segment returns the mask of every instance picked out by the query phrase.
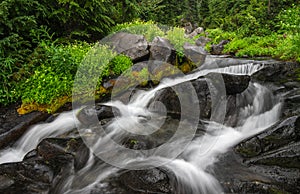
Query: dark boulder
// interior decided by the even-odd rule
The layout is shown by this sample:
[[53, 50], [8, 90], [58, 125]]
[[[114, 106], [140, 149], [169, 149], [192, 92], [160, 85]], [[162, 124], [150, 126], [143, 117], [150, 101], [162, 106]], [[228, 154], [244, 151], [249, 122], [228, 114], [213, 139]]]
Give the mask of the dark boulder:
[[300, 180], [299, 176], [300, 170], [300, 122], [300, 116], [294, 116], [289, 118], [284, 119], [260, 134], [248, 139], [237, 145], [234, 149], [236, 153], [240, 154], [243, 158], [243, 163], [247, 165], [256, 173], [271, 179], [273, 185], [278, 185], [280, 189], [286, 192], [293, 192], [298, 193], [300, 190], [299, 186], [295, 187], [295, 185], [299, 185]]
[[[297, 82], [296, 83], [294, 82], [297, 81], [297, 71], [300, 67], [299, 63], [289, 62], [269, 61], [266, 62], [264, 62], [264, 68], [252, 75], [252, 79], [255, 80], [262, 82], [272, 82], [273, 84], [280, 85], [285, 85], [286, 89], [292, 89]], [[294, 84], [291, 84], [291, 82], [294, 83]]]
[[[184, 91], [179, 94], [184, 97], [181, 98], [187, 100], [184, 102], [189, 102], [190, 108], [199, 106], [200, 110], [200, 118], [208, 119], [211, 115], [212, 105], [212, 94], [214, 99], [220, 103], [222, 102], [221, 98], [227, 102], [235, 106], [235, 101], [234, 95], [241, 93], [247, 88], [251, 77], [244, 75], [241, 76], [235, 75], [211, 73], [203, 78], [191, 81], [193, 88], [189, 88], [194, 89], [197, 95], [197, 101], [195, 101], [194, 97], [187, 92], [184, 92], [188, 90], [189, 86], [184, 83], [176, 85], [176, 90], [169, 88], [164, 89], [160, 92], [155, 100], [160, 101], [164, 104], [168, 111], [170, 113], [174, 115], [181, 114], [181, 103], [177, 93], [182, 90]], [[226, 111], [228, 117], [230, 112], [229, 108], [234, 109], [234, 107], [228, 105]], [[198, 103], [200, 104], [196, 106], [193, 106], [193, 103]], [[213, 105], [217, 107], [219, 105], [215, 104]], [[187, 115], [191, 116], [188, 112]]]
[[246, 89], [248, 88], [250, 80], [251, 80], [250, 76], [244, 75], [245, 76], [232, 75], [226, 74], [222, 74], [223, 79], [225, 84], [226, 94], [229, 95], [233, 95], [241, 93]]
[[79, 111], [79, 112], [77, 115], [77, 117], [81, 123], [88, 126], [91, 125], [96, 124], [100, 121], [108, 118], [112, 118], [120, 114], [119, 110], [113, 107], [100, 104], [95, 104], [97, 105], [93, 106], [86, 107]]
[[[294, 152], [288, 150], [293, 150], [295, 151], [300, 148], [297, 142], [300, 141], [300, 116], [293, 116], [282, 121], [275, 126], [258, 135], [254, 137], [244, 141], [237, 145], [235, 149], [237, 153], [241, 154], [243, 157], [248, 158], [259, 157], [252, 160], [251, 159], [252, 163], [259, 160], [261, 155], [263, 160], [265, 158], [273, 157], [273, 158], [277, 157], [277, 153], [287, 153]], [[296, 160], [298, 156], [296, 153], [300, 153], [299, 150], [293, 154]], [[288, 165], [288, 162], [283, 162], [282, 165]], [[289, 160], [288, 158], [285, 159]], [[275, 155], [272, 154], [275, 153]]]
[[71, 174], [74, 169], [81, 169], [87, 161], [89, 154], [89, 149], [84, 144], [81, 139], [59, 139], [51, 138], [49, 139], [45, 139], [38, 145], [37, 149], [28, 153], [22, 162], [14, 163], [9, 163], [0, 165], [0, 180], [2, 180], [0, 184], [0, 193], [8, 193], [17, 194], [22, 193], [29, 194], [36, 193], [40, 194], [45, 193], [52, 193], [51, 188], [59, 184], [61, 178]]
[[[298, 88], [294, 88], [294, 89], [286, 93], [285, 92], [284, 99], [283, 116], [286, 117], [290, 117], [296, 115], [300, 115], [300, 111], [299, 107], [300, 101], [300, 85]], [[286, 89], [285, 87], [284, 90]]]

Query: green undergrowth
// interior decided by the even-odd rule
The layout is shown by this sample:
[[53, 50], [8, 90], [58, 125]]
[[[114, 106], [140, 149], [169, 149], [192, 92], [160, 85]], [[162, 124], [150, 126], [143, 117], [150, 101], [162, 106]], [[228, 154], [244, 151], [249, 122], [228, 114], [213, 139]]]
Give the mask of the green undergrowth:
[[[72, 91], [74, 95], [74, 81], [76, 77], [81, 79], [81, 86], [86, 85], [87, 87], [96, 87], [96, 94], [106, 93], [101, 86], [103, 81], [118, 76], [133, 64], [130, 58], [124, 55], [118, 55], [106, 46], [88, 43], [81, 41], [75, 41], [67, 43], [59, 43], [58, 40], [53, 41], [51, 36], [45, 30], [41, 33], [37, 31], [36, 38], [37, 46], [20, 65], [16, 66], [17, 61], [12, 58], [2, 58], [5, 69], [2, 67], [1, 76], [7, 80], [2, 84], [0, 92], [0, 103], [5, 105], [14, 102], [18, 100], [22, 100], [22, 106], [18, 111], [22, 114], [35, 110], [53, 112], [63, 104], [72, 100]], [[167, 29], [163, 29], [153, 22], [133, 21], [135, 22], [117, 25], [113, 30], [117, 31], [124, 29], [131, 33], [144, 35], [149, 42], [155, 37], [160, 36], [169, 39], [177, 51], [179, 58], [184, 56], [183, 51], [183, 46], [185, 42], [193, 42], [184, 36], [184, 29], [177, 27]], [[75, 93], [79, 95], [87, 95], [82, 91], [77, 91], [75, 86]], [[95, 93], [90, 93], [89, 96], [93, 96]], [[92, 77], [97, 80], [91, 80]], [[94, 84], [93, 86], [89, 86], [89, 84]]]
[[206, 45], [206, 50], [210, 50], [212, 44], [218, 44], [222, 40], [229, 40], [230, 42], [224, 46], [223, 54], [229, 54], [233, 55], [237, 57], [272, 57], [281, 60], [292, 61], [296, 61], [300, 62], [300, 33], [281, 34], [275, 32], [267, 36], [261, 36], [253, 35], [249, 37], [243, 37], [238, 35], [234, 32], [225, 32], [219, 29], [207, 30], [208, 36], [211, 40], [209, 44]]
[[[35, 67], [32, 73], [27, 78], [16, 84], [15, 91], [22, 100], [22, 105], [18, 112], [22, 114], [35, 110], [54, 112], [62, 105], [67, 102], [71, 101], [73, 86], [78, 67], [84, 70], [89, 70], [89, 72], [83, 72], [85, 77], [81, 77], [83, 82], [86, 82], [81, 84], [87, 84], [90, 82], [89, 77], [98, 72], [102, 72], [94, 76], [97, 80], [97, 89], [101, 84], [103, 79], [112, 76], [116, 76], [120, 74], [131, 66], [132, 62], [130, 58], [124, 55], [118, 55], [112, 51], [107, 47], [104, 46], [100, 48], [94, 45], [83, 42], [76, 42], [76, 43], [65, 45], [59, 45], [43, 43], [37, 49], [40, 55], [36, 55], [39, 59], [34, 58], [32, 66]], [[92, 49], [96, 49], [99, 55], [94, 57], [97, 61], [91, 61], [84, 63], [86, 55], [89, 55]], [[96, 63], [95, 62], [100, 61], [98, 60], [105, 61], [102, 66]], [[88, 64], [88, 67], [83, 67]]]
[[[206, 30], [211, 41], [206, 47], [207, 51], [211, 49], [211, 44], [218, 44], [222, 40], [229, 40], [230, 42], [224, 46], [223, 54], [232, 54], [237, 57], [271, 57], [282, 60], [292, 61], [296, 61], [300, 62], [300, 16], [299, 18], [300, 10], [300, 5], [292, 5], [290, 8], [282, 10], [276, 17], [276, 23], [272, 24], [276, 27], [277, 31], [271, 31], [267, 28], [262, 26], [247, 33], [242, 33], [242, 28], [239, 28], [233, 32], [226, 31], [219, 28], [215, 29], [210, 29]], [[260, 33], [261, 31], [266, 31], [262, 36]]]

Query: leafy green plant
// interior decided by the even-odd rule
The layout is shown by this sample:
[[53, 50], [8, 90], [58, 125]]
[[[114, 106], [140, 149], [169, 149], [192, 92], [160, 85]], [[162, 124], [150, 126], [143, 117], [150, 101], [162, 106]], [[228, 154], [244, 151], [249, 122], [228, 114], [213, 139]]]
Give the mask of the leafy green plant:
[[185, 36], [185, 32], [183, 28], [175, 27], [173, 28], [172, 28], [166, 33], [166, 37], [173, 45], [176, 50], [177, 54], [182, 57], [183, 55], [184, 57], [184, 51], [183, 47], [186, 42], [192, 44], [194, 44], [193, 40], [186, 37]]
[[279, 22], [277, 26], [281, 27], [279, 32], [294, 33], [300, 32], [300, 17], [299, 19], [300, 11], [300, 5], [297, 5], [293, 4], [292, 7], [281, 11], [277, 17], [279, 21]]
[[57, 46], [52, 44], [48, 45], [46, 44], [42, 46], [45, 51], [44, 56], [44, 60], [40, 66], [33, 72], [35, 73], [23, 82], [19, 89], [22, 91], [21, 97], [23, 103], [28, 103], [35, 102], [41, 104], [51, 104], [56, 98], [61, 97], [65, 95], [67, 96], [71, 95], [72, 88], [75, 75], [77, 68], [83, 59], [85, 55], [91, 46], [86, 43], [79, 43], [75, 44], [65, 45], [67, 46], [61, 45]]
[[288, 35], [287, 37], [279, 39], [277, 43], [276, 49], [273, 55], [275, 57], [277, 57], [283, 60], [294, 60], [300, 62], [300, 34], [296, 34], [294, 35]]
[[119, 75], [126, 70], [130, 68], [133, 64], [131, 59], [125, 55], [121, 54], [122, 55], [118, 55], [114, 58], [112, 60], [109, 65], [112, 72], [112, 74], [117, 75]]
[[144, 21], [139, 20], [135, 20], [135, 21], [127, 23], [119, 24], [115, 26], [112, 30], [112, 32], [117, 32], [119, 31], [126, 32], [134, 34], [144, 35], [145, 37], [148, 41], [152, 41], [156, 36], [161, 36], [161, 37], [165, 35], [165, 32], [156, 24], [152, 21], [142, 22]]

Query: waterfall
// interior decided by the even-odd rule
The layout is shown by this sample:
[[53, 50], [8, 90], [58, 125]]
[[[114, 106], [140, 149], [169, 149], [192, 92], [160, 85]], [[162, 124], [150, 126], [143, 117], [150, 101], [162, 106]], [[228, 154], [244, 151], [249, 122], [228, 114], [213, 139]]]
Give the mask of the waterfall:
[[52, 137], [56, 137], [69, 131], [72, 129], [76, 128], [76, 122], [79, 122], [74, 116], [72, 111], [60, 114], [55, 120], [54, 122], [36, 125], [30, 128], [13, 146], [1, 151], [0, 152], [0, 163], [15, 162], [22, 161], [23, 157], [30, 151], [36, 148], [38, 144], [42, 139]]
[[[219, 156], [227, 151], [233, 146], [245, 139], [263, 131], [276, 122], [279, 118], [282, 104], [278, 98], [273, 96], [272, 92], [262, 85], [257, 83], [250, 83], [248, 89], [241, 94], [236, 96], [236, 102], [240, 105], [237, 111], [238, 119], [238, 125], [235, 127], [226, 126], [220, 123], [209, 121], [205, 124], [205, 134], [193, 139], [190, 143], [179, 156], [170, 160], [176, 150], [183, 145], [180, 139], [173, 142], [169, 145], [167, 150], [155, 150], [164, 152], [164, 155], [153, 155], [153, 153], [146, 153], [136, 152], [132, 155], [120, 154], [114, 158], [119, 160], [122, 165], [129, 168], [133, 166], [138, 167], [146, 167], [164, 164], [160, 167], [172, 172], [175, 178], [171, 182], [177, 193], [184, 194], [215, 193], [222, 193], [222, 188], [218, 181], [210, 170], [217, 161]], [[111, 101], [103, 104], [116, 107], [120, 110], [121, 114], [119, 117], [112, 120], [107, 127], [107, 132], [106, 136], [102, 136], [94, 142], [92, 149], [94, 153], [102, 152], [111, 153], [116, 150], [108, 145], [112, 138], [116, 141], [121, 140], [128, 132], [143, 135], [151, 134], [154, 130], [162, 125], [155, 117], [147, 105], [154, 97], [159, 90], [202, 77], [212, 72], [225, 73], [239, 75], [251, 75], [264, 67], [260, 64], [247, 63], [245, 64], [213, 69], [207, 69], [195, 71], [191, 74], [181, 77], [164, 79], [157, 87], [149, 91], [138, 92], [127, 105], [117, 101]], [[79, 123], [72, 110], [71, 112], [62, 113], [56, 120], [50, 123], [36, 125], [31, 128], [10, 148], [0, 151], [0, 163], [21, 161], [25, 154], [36, 147], [41, 140], [48, 137], [55, 137], [65, 133], [75, 128]], [[94, 154], [90, 154], [90, 157], [85, 167], [63, 181], [60, 187], [55, 190], [58, 193], [90, 193], [95, 185], [101, 185], [101, 181], [110, 176], [119, 172], [120, 168], [104, 163], [97, 165]], [[148, 115], [154, 120], [147, 122]], [[84, 128], [80, 131], [89, 131], [92, 129]], [[141, 119], [147, 119], [142, 123]], [[86, 181], [83, 177], [89, 177]]]

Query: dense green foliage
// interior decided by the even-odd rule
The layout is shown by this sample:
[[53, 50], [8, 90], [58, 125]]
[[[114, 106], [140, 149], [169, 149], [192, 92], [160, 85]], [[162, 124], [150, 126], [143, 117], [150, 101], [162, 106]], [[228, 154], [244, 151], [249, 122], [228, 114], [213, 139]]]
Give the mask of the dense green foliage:
[[120, 24], [118, 24], [112, 28], [111, 32], [120, 32], [120, 31], [136, 34], [144, 35], [145, 37], [148, 41], [152, 41], [154, 37], [158, 36], [162, 36], [161, 37], [165, 35], [165, 33], [155, 22], [151, 21], [145, 22], [139, 20], [135, 20], [132, 22], [128, 22]]
[[55, 99], [62, 96], [67, 95], [71, 95], [73, 83], [77, 68], [90, 48], [91, 46], [86, 43], [81, 43], [65, 45], [61, 45], [57, 46], [53, 44], [42, 43], [37, 49], [42, 50], [42, 60], [36, 62], [42, 64], [38, 65], [38, 64], [33, 65], [38, 67], [34, 71], [33, 75], [28, 78], [23, 82], [18, 90], [20, 93], [21, 98], [24, 103], [36, 102], [42, 104], [49, 104]]
[[[278, 59], [300, 61], [300, 0], [242, 0], [238, 1], [226, 0], [185, 0], [181, 1], [173, 0], [124, 0], [118, 1], [106, 0], [2, 0], [0, 3], [0, 104], [6, 105], [21, 99], [25, 103], [37, 102], [43, 104], [52, 103], [55, 99], [65, 95], [70, 96], [74, 77], [79, 64], [86, 54], [92, 47], [94, 42], [100, 39], [109, 33], [121, 30], [144, 35], [149, 42], [156, 36], [168, 38], [177, 50], [179, 56], [183, 55], [182, 44], [193, 41], [184, 37], [183, 28], [177, 28], [189, 22], [196, 26], [203, 26], [207, 33], [200, 36], [207, 36], [212, 39], [206, 48], [210, 49], [210, 44], [216, 44], [223, 40], [230, 40], [229, 44], [225, 45], [224, 54], [230, 54], [240, 57], [270, 56]], [[112, 52], [103, 47], [103, 53], [97, 53], [103, 57], [115, 57], [107, 67], [102, 68], [99, 83], [105, 78], [111, 76], [116, 76], [133, 64], [127, 56], [117, 56]], [[172, 28], [157, 27], [157, 23], [171, 25]]]

